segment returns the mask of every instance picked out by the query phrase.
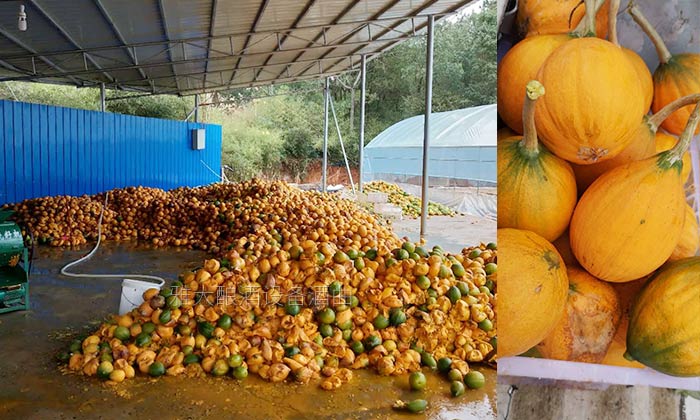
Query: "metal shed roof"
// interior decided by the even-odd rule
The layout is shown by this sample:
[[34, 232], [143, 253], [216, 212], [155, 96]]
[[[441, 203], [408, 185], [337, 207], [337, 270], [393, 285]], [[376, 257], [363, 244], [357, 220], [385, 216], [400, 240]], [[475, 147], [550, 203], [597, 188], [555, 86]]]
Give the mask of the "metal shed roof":
[[[413, 37], [427, 25], [427, 17], [432, 14], [438, 19], [470, 4], [473, 0], [140, 0], [25, 0], [0, 2], [0, 81], [23, 80], [91, 86], [105, 83], [107, 88], [185, 95], [241, 87], [288, 82], [336, 74], [358, 68], [361, 55], [367, 55], [368, 60], [404, 40]], [[19, 32], [17, 23], [20, 5], [24, 5], [27, 14], [28, 30]]]

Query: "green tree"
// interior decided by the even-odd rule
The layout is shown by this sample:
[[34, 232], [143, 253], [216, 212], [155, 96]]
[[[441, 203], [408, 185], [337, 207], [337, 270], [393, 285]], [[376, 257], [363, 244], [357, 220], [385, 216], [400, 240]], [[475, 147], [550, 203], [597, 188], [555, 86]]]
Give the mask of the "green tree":
[[314, 147], [313, 140], [314, 135], [306, 127], [298, 127], [285, 131], [282, 136], [283, 144], [283, 153], [284, 165], [297, 183], [306, 175], [309, 166], [311, 162], [319, 157], [318, 149]]
[[496, 2], [492, 0], [486, 0], [483, 6], [482, 12], [472, 15], [467, 19], [465, 35], [469, 41], [462, 56], [463, 81], [465, 88], [464, 96], [469, 102], [471, 106], [496, 103], [497, 53], [497, 25]]

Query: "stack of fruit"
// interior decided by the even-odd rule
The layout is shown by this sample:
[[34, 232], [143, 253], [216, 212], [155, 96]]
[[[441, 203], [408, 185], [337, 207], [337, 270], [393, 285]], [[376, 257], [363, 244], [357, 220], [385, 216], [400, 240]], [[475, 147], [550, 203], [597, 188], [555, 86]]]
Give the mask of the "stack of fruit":
[[[388, 199], [390, 203], [400, 206], [404, 215], [413, 218], [419, 217], [421, 212], [421, 199], [417, 197], [413, 196], [402, 189], [398, 185], [382, 181], [373, 181], [364, 186], [364, 191], [369, 192], [380, 192], [388, 194]], [[449, 207], [429, 200], [428, 207], [428, 215], [433, 216], [453, 216], [457, 213]]]
[[[652, 76], [639, 56], [617, 43], [616, 20], [620, 0], [609, 0], [596, 19], [596, 13], [603, 5], [603, 0], [585, 0], [586, 13], [572, 34], [560, 33], [578, 1], [520, 2], [521, 27], [537, 28], [509, 51], [499, 65], [499, 114], [517, 135], [498, 138], [498, 234], [502, 255], [501, 273], [500, 356], [519, 355], [536, 345], [542, 357], [628, 366], [643, 364], [672, 375], [700, 376], [700, 330], [695, 319], [700, 299], [700, 284], [696, 281], [700, 265], [696, 255], [700, 238], [696, 216], [685, 200], [684, 186], [691, 171], [688, 149], [700, 118], [700, 55], [694, 54], [671, 54], [633, 2], [628, 11], [654, 41], [661, 63]], [[594, 36], [603, 34], [606, 20], [609, 41]]]
[[473, 372], [469, 363], [488, 363], [496, 352], [496, 244], [465, 248], [461, 254], [449, 255], [437, 246], [430, 251], [409, 242], [388, 251], [356, 243], [341, 248], [330, 242], [306, 237], [286, 239], [240, 238], [223, 258], [206, 260], [201, 268], [184, 274], [169, 288], [145, 291], [143, 304], [123, 316], [115, 316], [86, 338], [75, 341], [61, 357], [71, 371], [97, 376], [116, 383], [135, 376], [137, 371], [153, 376], [201, 375], [206, 373], [243, 379], [251, 372], [273, 383], [290, 379], [303, 383], [318, 379], [323, 389], [334, 390], [352, 378], [352, 369], [371, 367], [382, 375], [397, 375], [419, 371], [421, 366], [450, 372], [450, 378], [476, 388], [483, 386], [483, 376]]
[[[109, 191], [109, 203], [103, 219], [103, 239], [120, 241], [137, 239], [158, 246], [180, 246], [206, 250], [219, 254], [240, 238], [249, 234], [260, 237], [271, 238], [308, 236], [314, 240], [330, 241], [341, 247], [354, 243], [358, 246], [368, 245], [375, 248], [385, 241], [390, 249], [400, 244], [390, 229], [382, 225], [373, 217], [350, 201], [326, 194], [302, 191], [281, 182], [252, 180], [236, 184], [215, 184], [198, 188], [181, 188], [167, 192], [156, 188], [134, 187]], [[104, 200], [104, 193], [93, 196], [71, 197], [48, 197], [28, 200], [8, 207], [16, 211], [15, 218], [19, 225], [31, 231], [39, 241], [55, 246], [80, 245], [97, 238], [97, 225]]]

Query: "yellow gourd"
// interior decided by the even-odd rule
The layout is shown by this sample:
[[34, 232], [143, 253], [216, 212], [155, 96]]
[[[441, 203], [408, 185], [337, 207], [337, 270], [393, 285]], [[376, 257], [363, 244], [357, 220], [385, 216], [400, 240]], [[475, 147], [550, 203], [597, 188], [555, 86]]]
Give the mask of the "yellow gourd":
[[[588, 165], [581, 165], [571, 164], [576, 176], [578, 190], [582, 192], [601, 175], [609, 170], [627, 163], [644, 159], [650, 157], [659, 152], [671, 149], [677, 142], [676, 138], [658, 131], [663, 121], [680, 108], [700, 101], [700, 94], [694, 94], [680, 98], [666, 106], [655, 114], [648, 116], [643, 116], [637, 130], [632, 133], [632, 139], [629, 145], [618, 155], [608, 160]], [[691, 167], [689, 151], [684, 156], [682, 177], [683, 181], [687, 180]]]
[[553, 245], [537, 234], [527, 231], [505, 228], [497, 231], [499, 253], [498, 270], [498, 289], [499, 294], [498, 311], [498, 357], [514, 356], [523, 353], [543, 340], [552, 330], [562, 315], [565, 307], [568, 288], [566, 268], [560, 256]]
[[523, 112], [525, 124], [524, 136], [513, 137], [498, 142], [498, 227], [507, 227], [533, 231], [550, 242], [558, 237], [566, 230], [577, 199], [576, 184], [573, 172], [569, 164], [551, 153], [543, 146], [539, 146], [534, 121], [534, 104], [537, 99], [545, 94], [544, 89], [540, 83], [534, 80], [527, 83], [526, 98]]
[[627, 337], [627, 351], [625, 357], [629, 360], [635, 360], [667, 375], [689, 377], [700, 376], [700, 324], [697, 319], [700, 315], [700, 281], [700, 256], [674, 262], [664, 268], [651, 278], [639, 295], [632, 309]]
[[700, 247], [700, 231], [696, 214], [690, 205], [686, 204], [685, 209], [685, 215], [683, 229], [680, 238], [669, 259], [669, 261], [675, 261], [697, 255], [698, 250]]
[[644, 277], [658, 268], [669, 258], [680, 238], [685, 215], [685, 196], [680, 180], [683, 165], [682, 156], [687, 150], [694, 131], [700, 118], [700, 106], [696, 106], [680, 141], [672, 150], [661, 153], [651, 158], [617, 167], [598, 178], [583, 195], [574, 212], [570, 227], [572, 249], [579, 263], [590, 273], [596, 277], [607, 281], [624, 282]]
[[568, 300], [564, 314], [550, 334], [537, 346], [543, 358], [594, 363], [598, 363], [603, 360], [613, 339], [620, 320], [621, 310], [618, 296], [611, 285], [595, 278], [582, 269], [569, 267], [567, 271], [569, 282]]

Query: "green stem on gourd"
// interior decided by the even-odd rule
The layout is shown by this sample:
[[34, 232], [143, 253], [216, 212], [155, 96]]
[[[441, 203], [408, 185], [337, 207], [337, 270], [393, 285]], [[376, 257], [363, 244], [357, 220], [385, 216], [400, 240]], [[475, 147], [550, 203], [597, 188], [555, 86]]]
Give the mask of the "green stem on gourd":
[[617, 46], [620, 46], [617, 34], [617, 16], [619, 9], [620, 4], [620, 0], [609, 0], [608, 27], [608, 34], [610, 42]]
[[546, 93], [544, 87], [538, 80], [530, 80], [526, 86], [526, 92], [522, 118], [523, 120], [523, 139], [521, 143], [526, 152], [531, 154], [535, 154], [539, 152], [537, 134], [535, 120], [535, 101]]
[[663, 39], [646, 18], [638, 7], [631, 2], [628, 10], [630, 14], [635, 21], [647, 35], [651, 40], [655, 47], [661, 64], [665, 64], [669, 62], [672, 57], [672, 55], [663, 41]]
[[593, 37], [597, 36], [596, 31], [596, 16], [605, 1], [606, 0], [583, 0], [585, 7], [585, 15], [576, 27], [571, 33], [572, 36], [579, 37]]
[[692, 94], [676, 99], [665, 106], [656, 113], [647, 118], [647, 123], [652, 131], [656, 132], [660, 126], [669, 116], [682, 107], [694, 104], [700, 102], [700, 93]]
[[681, 162], [684, 155], [687, 151], [689, 147], [694, 134], [700, 120], [700, 102], [698, 102], [695, 107], [688, 120], [687, 124], [676, 145], [667, 152], [662, 152], [659, 159], [660, 167], [667, 168], [673, 167], [676, 162]]

